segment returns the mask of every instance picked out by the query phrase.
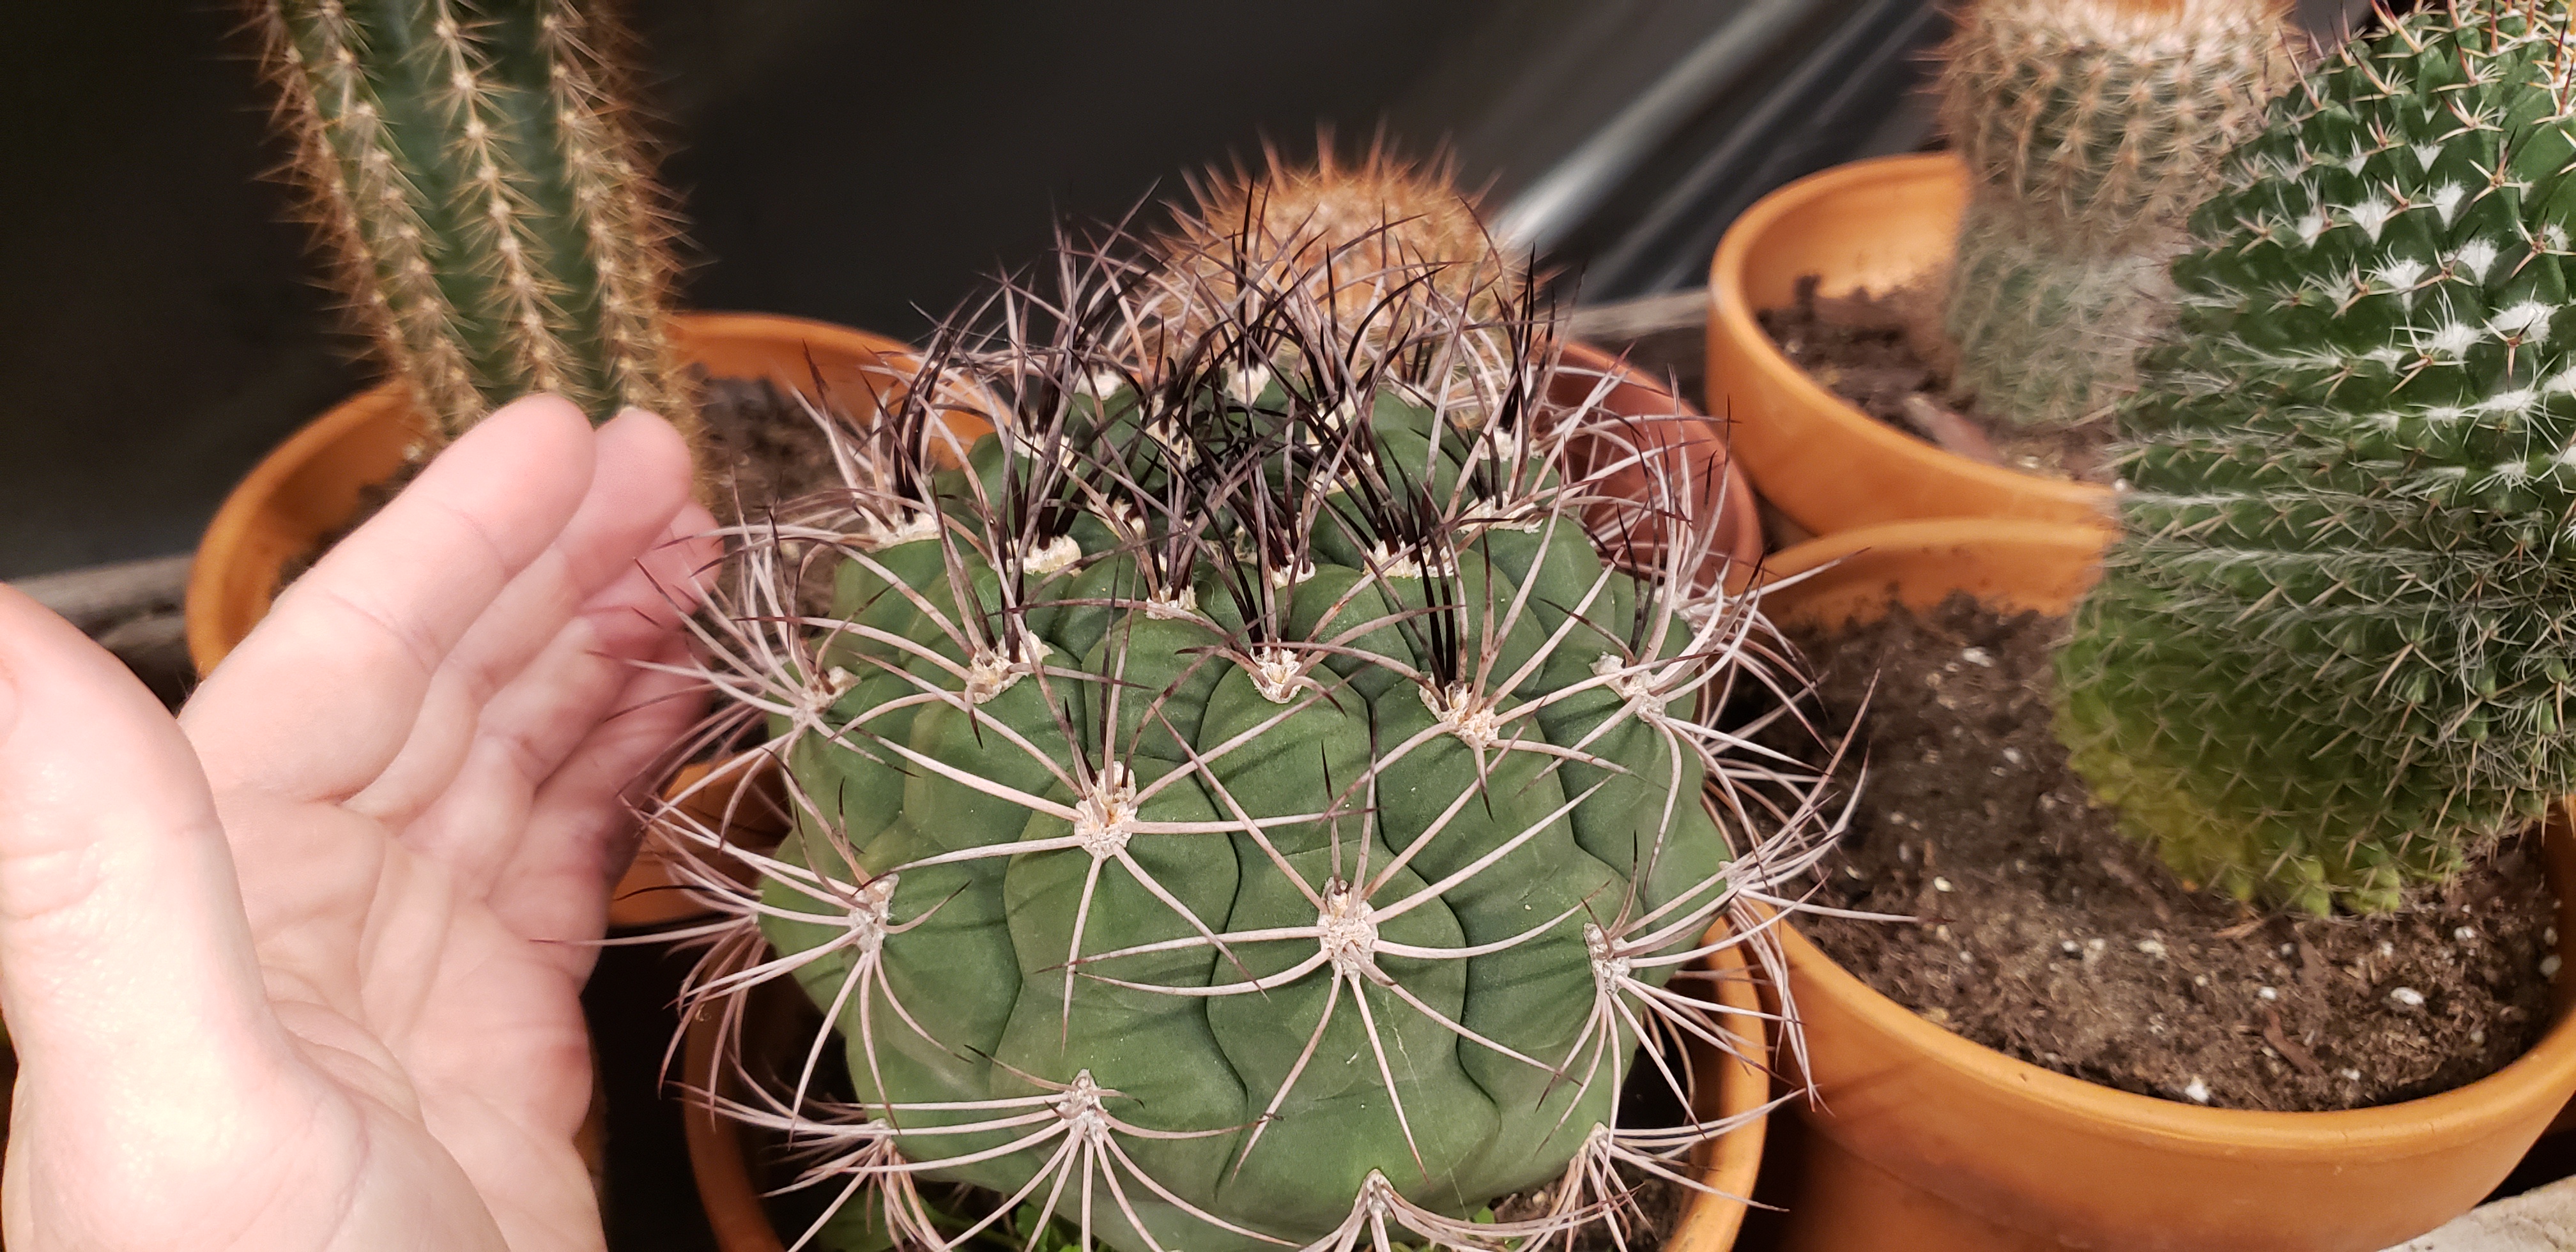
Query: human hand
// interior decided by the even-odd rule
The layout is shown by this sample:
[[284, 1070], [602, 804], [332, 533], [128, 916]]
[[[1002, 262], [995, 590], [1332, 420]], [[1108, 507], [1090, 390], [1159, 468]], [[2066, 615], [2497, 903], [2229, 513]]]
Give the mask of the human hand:
[[302, 577], [173, 721], [112, 658], [24, 597], [0, 587], [0, 999], [22, 1063], [0, 1196], [0, 1232], [13, 1252], [53, 1249], [599, 1249], [605, 1241], [588, 1173], [572, 1142], [591, 1095], [590, 1055], [578, 998], [604, 927], [608, 887], [633, 852], [626, 790], [698, 712], [687, 681], [634, 663], [686, 658], [675, 627], [694, 597], [706, 517], [690, 500], [687, 450], [659, 418], [629, 413], [594, 432], [568, 403], [541, 397], [506, 406], [446, 451], [400, 497]]

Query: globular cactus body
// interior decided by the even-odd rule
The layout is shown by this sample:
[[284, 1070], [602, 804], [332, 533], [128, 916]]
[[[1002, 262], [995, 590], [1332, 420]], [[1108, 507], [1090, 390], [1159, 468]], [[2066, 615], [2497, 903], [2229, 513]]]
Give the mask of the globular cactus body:
[[689, 429], [694, 410], [662, 322], [671, 266], [655, 193], [611, 92], [613, 73], [596, 45], [615, 36], [568, 0], [278, 0], [265, 10], [269, 57], [287, 123], [301, 145], [299, 167], [351, 292], [389, 367], [411, 387], [437, 441], [455, 435], [498, 404], [539, 389], [564, 394], [601, 421], [628, 404], [653, 409]]
[[2243, 0], [1984, 0], [1968, 9], [1948, 46], [1940, 82], [1942, 120], [1969, 172], [1970, 189], [1945, 305], [1945, 324], [1959, 350], [1956, 385], [1977, 395], [1981, 411], [2023, 425], [2065, 425], [2104, 415], [2135, 383], [2133, 357], [2159, 326], [2172, 296], [2163, 268], [2181, 243], [2186, 216], [2217, 187], [2218, 164], [2226, 148], [2260, 124], [2264, 103], [2294, 77], [2278, 5]]
[[2438, 877], [2576, 782], [2576, 740], [2567, 727], [2576, 604], [2576, 316], [2570, 316], [2566, 263], [2576, 201], [2564, 5], [2462, 3], [2394, 18], [2389, 32], [2350, 48], [2279, 105], [2267, 130], [2229, 158], [2227, 187], [2194, 220], [2194, 248], [2172, 268], [2183, 299], [2174, 338], [2148, 356], [2124, 463], [2126, 529], [2061, 661], [2063, 732], [2093, 787], [2187, 876], [2307, 909], [2393, 907], [2404, 883]]
[[[1128, 1249], [1247, 1249], [1398, 1237], [1475, 1247], [1555, 1234], [1623, 1207], [1620, 1161], [1668, 1163], [1720, 1126], [1622, 1127], [1617, 1094], [1645, 1042], [1722, 1041], [1710, 1006], [1667, 986], [1745, 889], [1796, 871], [1701, 799], [1709, 781], [1738, 798], [1786, 781], [1785, 838], [1814, 833], [1799, 770], [1728, 768], [1733, 740], [1701, 721], [1700, 703], [1734, 675], [1758, 614], [1695, 579], [1708, 542], [1669, 531], [1644, 569], [1605, 559], [1646, 550], [1618, 539], [1692, 496], [1685, 482], [1606, 507], [1567, 465], [1570, 438], [1634, 438], [1596, 413], [1550, 410], [1551, 354], [1527, 323], [1476, 320], [1429, 282], [1405, 284], [1405, 315], [1363, 332], [1294, 273], [1213, 287], [1180, 264], [1150, 275], [1094, 255], [1044, 299], [1008, 293], [1000, 345], [948, 361], [999, 396], [998, 435], [960, 449], [912, 401], [848, 450], [853, 489], [822, 514], [762, 534], [839, 562], [833, 612], [764, 634], [753, 612], [720, 652], [773, 658], [721, 678], [767, 718], [800, 819], [744, 913], [776, 947], [747, 979], [792, 971], [835, 1026], [857, 1099], [826, 1111], [796, 1082], [742, 1113], [828, 1146], [903, 1232], [935, 1225], [917, 1190], [931, 1182], [973, 1183]], [[1544, 1182], [1558, 1187], [1539, 1216], [1494, 1225], [1461, 1221], [1485, 1202]], [[1125, 354], [1141, 322], [1172, 331], [1149, 361]], [[1597, 543], [1580, 519], [1607, 507], [1633, 523]], [[1076, 311], [1050, 340], [1039, 308]], [[746, 595], [778, 603], [774, 578]]]

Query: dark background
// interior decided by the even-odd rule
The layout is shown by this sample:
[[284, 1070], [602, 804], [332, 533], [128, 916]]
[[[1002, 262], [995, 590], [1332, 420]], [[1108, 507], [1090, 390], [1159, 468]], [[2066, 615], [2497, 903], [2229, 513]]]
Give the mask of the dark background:
[[[1767, 187], [1858, 153], [1919, 146], [1929, 123], [1906, 95], [1941, 24], [1925, 0], [1036, 0], [901, 5], [874, 0], [637, 0], [626, 8], [644, 38], [646, 95], [688, 218], [689, 304], [806, 315], [913, 338], [996, 267], [1035, 260], [1058, 213], [1112, 217], [1206, 163], [1256, 155], [1265, 136], [1310, 154], [1319, 123], [1356, 145], [1380, 129], [1415, 153], [1448, 142], [1497, 209], [1660, 87], [1660, 104], [1544, 235], [1552, 261], [1591, 268], [1586, 299], [1690, 286], [1726, 220]], [[320, 290], [285, 188], [260, 176], [279, 162], [236, 7], [208, 0], [87, 0], [0, 7], [0, 454], [0, 579], [187, 551], [226, 489], [272, 444], [367, 380]], [[1733, 30], [1712, 69], [1707, 41]]]

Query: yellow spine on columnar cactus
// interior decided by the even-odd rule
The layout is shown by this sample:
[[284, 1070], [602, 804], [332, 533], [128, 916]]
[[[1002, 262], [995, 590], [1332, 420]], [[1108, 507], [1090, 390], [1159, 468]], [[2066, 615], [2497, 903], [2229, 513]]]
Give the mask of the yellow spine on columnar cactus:
[[653, 409], [694, 434], [693, 395], [665, 327], [672, 270], [669, 216], [620, 102], [621, 69], [610, 54], [624, 38], [608, 17], [570, 0], [266, 0], [258, 10], [281, 122], [298, 144], [297, 171], [352, 306], [373, 334], [382, 363], [411, 390], [434, 444], [460, 433], [498, 405], [533, 390], [561, 393], [601, 422], [628, 405]]
[[2296, 79], [2284, 7], [2273, 0], [1985, 0], [1967, 10], [1948, 45], [1939, 85], [1942, 123], [1969, 172], [1970, 190], [1946, 307], [1947, 326], [1960, 348], [1959, 383], [1990, 413], [2021, 425], [2065, 425], [2099, 415], [2135, 386], [2134, 354], [2162, 321], [2173, 294], [2163, 269], [2180, 247], [2185, 220], [2218, 186], [2219, 161], [2228, 149], [2260, 126], [2267, 102]]

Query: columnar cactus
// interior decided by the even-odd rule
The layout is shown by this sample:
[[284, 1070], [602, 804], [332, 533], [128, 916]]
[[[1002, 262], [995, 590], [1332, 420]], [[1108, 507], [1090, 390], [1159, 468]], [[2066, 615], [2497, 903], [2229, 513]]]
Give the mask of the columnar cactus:
[[2576, 124], [2571, 124], [2566, 5], [2465, 0], [2388, 19], [2388, 33], [2353, 46], [2277, 106], [2268, 129], [2228, 159], [2226, 189], [2194, 217], [2194, 248], [2172, 268], [2182, 296], [2177, 334], [2148, 356], [2126, 460], [2125, 530], [2063, 656], [2063, 730], [2086, 777], [2184, 875], [2308, 909], [2393, 907], [2403, 883], [2440, 876], [2576, 782], [2576, 740], [2568, 728], [2576, 621], [2576, 316], [2568, 315], [2568, 238], [2576, 217]]
[[689, 429], [695, 409], [662, 324], [672, 264], [657, 196], [612, 92], [615, 74], [599, 50], [618, 35], [568, 0], [269, 0], [261, 10], [283, 118], [300, 145], [299, 168], [350, 292], [388, 367], [412, 389], [434, 441], [454, 436], [497, 405], [535, 389], [562, 393], [601, 421], [628, 404], [653, 409]]
[[2261, 122], [2265, 102], [2295, 79], [2279, 0], [1981, 0], [1963, 12], [1939, 80], [1941, 119], [1971, 178], [1945, 310], [1947, 328], [1959, 346], [1957, 385], [1976, 394], [1981, 411], [2022, 425], [2066, 425], [2102, 415], [2136, 382], [2132, 359], [2163, 319], [2172, 296], [2164, 265], [2180, 247], [2187, 214], [2217, 188], [2220, 156]]
[[[708, 890], [724, 890], [727, 858], [756, 866], [763, 885], [731, 899], [719, 954], [765, 953], [700, 981], [709, 999], [792, 973], [838, 1034], [813, 1038], [739, 1115], [789, 1130], [862, 1207], [834, 1222], [942, 1245], [1031, 1205], [1127, 1252], [1339, 1245], [1395, 1238], [1490, 1249], [1619, 1213], [1628, 1165], [1670, 1177], [1723, 1124], [1623, 1125], [1617, 1094], [1635, 1069], [1688, 1093], [1678, 1043], [1723, 1040], [1713, 1006], [1668, 984], [1688, 964], [1757, 932], [1710, 925], [1791, 872], [1821, 828], [1805, 774], [1710, 726], [1720, 692], [1756, 701], [1772, 683], [1753, 601], [1693, 586], [1707, 539], [1658, 543], [1646, 569], [1604, 559], [1641, 549], [1583, 529], [1597, 479], [1568, 473], [1567, 444], [1636, 436], [1589, 407], [1551, 408], [1545, 327], [1522, 319], [1499, 327], [1518, 351], [1497, 369], [1468, 340], [1493, 328], [1467, 306], [1517, 307], [1501, 293], [1448, 294], [1424, 261], [1357, 340], [1337, 325], [1319, 274], [1258, 255], [1217, 284], [1185, 253], [1157, 272], [1107, 249], [1064, 255], [1062, 290], [1004, 290], [982, 346], [933, 349], [917, 384], [876, 427], [842, 433], [846, 492], [743, 534], [742, 585], [708, 630], [718, 687], [765, 726], [789, 779], [795, 834], [771, 857], [663, 821]], [[931, 1181], [988, 1188], [992, 1215], [946, 1223], [920, 1196]], [[839, 566], [832, 613], [795, 616], [797, 572], [817, 560]], [[1490, 1224], [1464, 1220], [1484, 1202], [1545, 1183], [1554, 1187], [1537, 1215]], [[940, 410], [983, 388], [992, 434], [965, 445]], [[1662, 517], [1690, 486], [1653, 475], [1628, 518]], [[822, 1099], [829, 1052], [845, 1059], [851, 1099]], [[1136, 326], [1169, 321], [1150, 361], [1132, 354]]]

